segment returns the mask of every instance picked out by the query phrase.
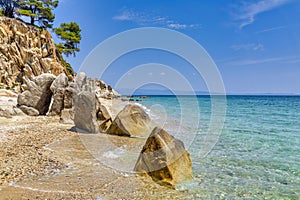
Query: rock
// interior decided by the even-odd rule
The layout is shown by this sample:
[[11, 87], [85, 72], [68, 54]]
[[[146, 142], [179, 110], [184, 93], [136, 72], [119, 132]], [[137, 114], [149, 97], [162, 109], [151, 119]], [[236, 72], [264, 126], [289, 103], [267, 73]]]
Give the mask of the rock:
[[156, 182], [162, 185], [174, 188], [179, 184], [183, 182], [188, 181], [192, 179], [192, 164], [189, 152], [185, 148], [183, 142], [177, 139], [170, 135], [164, 130], [160, 128], [156, 127], [152, 132], [146, 142], [142, 150], [134, 168], [134, 171], [141, 173], [146, 173]]
[[111, 116], [108, 110], [105, 106], [101, 105], [100, 104], [99, 109], [97, 113], [97, 119], [100, 120], [106, 120], [111, 119]]
[[107, 85], [104, 81], [98, 80], [97, 79], [96, 84], [98, 87], [96, 89], [96, 93], [98, 98], [103, 98], [108, 99], [117, 98], [121, 96], [119, 93], [114, 90], [111, 86]]
[[68, 109], [72, 108], [73, 104], [73, 95], [75, 92], [75, 91], [74, 87], [70, 84], [66, 89], [64, 95], [64, 108]]
[[[10, 118], [17, 115], [24, 115], [24, 114], [20, 109], [16, 107], [17, 105], [17, 97], [15, 97], [9, 93], [6, 95], [8, 93], [2, 93], [0, 96], [0, 117], [3, 117]], [[7, 96], [4, 96], [5, 95]]]
[[56, 89], [54, 94], [53, 95], [53, 101], [51, 106], [49, 115], [55, 116], [56, 115], [60, 115], [62, 110], [64, 109], [64, 101], [65, 89], [63, 88], [58, 88], [60, 89]]
[[12, 118], [12, 117], [11, 113], [4, 108], [0, 107], [0, 117], [11, 118]]
[[57, 89], [66, 88], [68, 85], [68, 78], [65, 73], [62, 73], [58, 75], [51, 85], [50, 89], [54, 94]]
[[150, 118], [149, 117], [142, 108], [136, 105], [129, 104], [122, 110], [120, 112], [116, 117], [112, 124], [106, 133], [120, 135], [122, 136], [137, 137], [149, 135], [153, 127], [152, 128], [152, 123]]
[[3, 85], [3, 88], [9, 87], [13, 90], [18, 91], [22, 90], [21, 85], [24, 85], [23, 79], [33, 80], [34, 77], [45, 73], [50, 73], [57, 75], [63, 71], [68, 76], [70, 76], [69, 71], [61, 64], [63, 60], [61, 54], [57, 51], [56, 46], [49, 31], [45, 30], [41, 30], [35, 27], [25, 23], [20, 20], [8, 18], [0, 15], [0, 75], [1, 73], [0, 81]]
[[55, 80], [55, 76], [54, 75], [45, 73], [36, 77], [35, 77], [33, 81], [28, 80], [27, 83], [27, 90], [22, 93], [18, 96], [18, 105], [22, 106], [23, 105], [29, 107], [31, 107], [38, 111], [40, 115], [44, 115], [48, 112], [50, 103], [51, 101], [52, 92], [50, 89], [51, 83]]
[[86, 86], [87, 80], [87, 78], [85, 73], [83, 72], [79, 72], [81, 73], [78, 73], [74, 79], [75, 87], [75, 88], [77, 91], [81, 91], [83, 88], [85, 84]]
[[108, 132], [107, 131], [110, 127], [112, 123], [112, 120], [110, 119], [106, 119], [108, 120], [99, 121], [99, 126], [100, 130], [104, 133]]
[[96, 116], [98, 108], [98, 100], [94, 92], [82, 91], [74, 98], [74, 122], [76, 127], [85, 131], [92, 133], [98, 133], [99, 131], [99, 126], [97, 120], [97, 116]]
[[62, 110], [64, 109], [64, 100], [66, 88], [68, 85], [68, 77], [64, 74], [66, 73], [61, 73], [52, 83], [50, 88], [53, 94], [53, 102], [50, 111], [50, 115], [60, 115]]
[[15, 93], [9, 90], [4, 89], [0, 89], [0, 96], [12, 97], [16, 97], [19, 96]]
[[24, 113], [30, 116], [38, 116], [39, 115], [39, 111], [32, 107], [28, 107], [28, 106], [23, 105], [19, 107]]
[[100, 129], [102, 132], [106, 132], [111, 125], [112, 124], [112, 120], [111, 115], [108, 110], [104, 105], [100, 105], [97, 112], [97, 120], [99, 124]]
[[71, 109], [65, 109], [61, 111], [60, 122], [60, 123], [65, 124], [72, 124], [75, 122], [73, 121], [74, 117], [73, 110]]

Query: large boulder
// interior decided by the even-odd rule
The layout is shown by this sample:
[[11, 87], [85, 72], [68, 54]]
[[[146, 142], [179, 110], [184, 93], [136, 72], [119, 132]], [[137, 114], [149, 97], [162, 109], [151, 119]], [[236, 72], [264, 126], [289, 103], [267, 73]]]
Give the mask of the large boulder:
[[177, 139], [170, 135], [164, 130], [160, 128], [155, 127], [146, 142], [142, 150], [135, 166], [134, 171], [145, 174], [148, 174], [153, 180], [162, 185], [168, 186], [174, 188], [181, 183], [192, 179], [192, 164], [189, 152], [185, 148], [183, 142]]
[[85, 91], [81, 91], [74, 99], [74, 122], [76, 127], [82, 130], [92, 133], [98, 133], [99, 131], [99, 126], [97, 120], [97, 116], [96, 116], [98, 108], [98, 100], [94, 92]]
[[148, 115], [145, 112], [141, 107], [136, 105], [128, 104], [124, 109], [119, 112], [109, 129], [108, 128], [107, 133], [111, 134], [122, 135], [120, 136], [139, 137], [149, 135], [153, 127], [152, 126], [152, 122]]
[[27, 90], [22, 93], [18, 96], [18, 105], [21, 106], [31, 107], [38, 111], [40, 115], [44, 115], [48, 112], [50, 103], [51, 101], [52, 92], [50, 89], [50, 87], [52, 83], [55, 79], [56, 77], [52, 74], [46, 73], [38, 76], [33, 79], [33, 81], [27, 80]]
[[53, 91], [53, 94], [57, 89], [62, 88], [66, 88], [68, 85], [68, 78], [65, 73], [60, 73], [62, 74], [59, 74], [53, 82], [50, 87], [51, 91]]
[[66, 88], [68, 85], [68, 78], [65, 73], [61, 73], [53, 82], [50, 88], [53, 94], [53, 102], [50, 111], [50, 115], [60, 115], [62, 110], [64, 109], [64, 100]]

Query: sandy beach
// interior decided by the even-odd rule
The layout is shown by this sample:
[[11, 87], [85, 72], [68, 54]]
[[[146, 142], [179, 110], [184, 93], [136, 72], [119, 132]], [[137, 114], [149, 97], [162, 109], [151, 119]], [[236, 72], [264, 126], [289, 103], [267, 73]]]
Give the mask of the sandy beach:
[[[77, 133], [73, 124], [65, 125], [59, 123], [59, 118], [46, 116], [31, 117], [23, 115], [0, 119], [0, 160], [3, 161], [0, 168], [0, 195], [2, 199], [171, 199], [193, 199], [193, 196], [185, 191], [177, 191], [158, 185], [149, 177], [142, 177], [129, 171], [120, 170], [113, 166], [115, 162], [105, 162], [110, 160], [109, 157], [105, 158], [104, 153], [110, 149], [112, 151], [116, 148], [126, 144], [127, 150], [137, 153], [144, 143], [144, 140], [101, 134], [85, 134]], [[114, 103], [114, 109], [110, 110], [113, 116], [117, 112], [118, 108], [122, 108], [121, 104]], [[131, 158], [127, 167], [128, 169], [135, 163], [135, 158]], [[90, 141], [93, 141], [94, 146], [87, 147]], [[110, 101], [102, 101], [102, 104], [110, 104]]]

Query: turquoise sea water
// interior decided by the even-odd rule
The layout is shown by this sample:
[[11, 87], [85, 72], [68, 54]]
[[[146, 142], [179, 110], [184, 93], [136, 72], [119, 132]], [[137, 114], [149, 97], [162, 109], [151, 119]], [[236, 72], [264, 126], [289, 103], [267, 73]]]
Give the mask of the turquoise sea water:
[[[169, 132], [184, 141], [191, 154], [192, 159], [195, 182], [191, 185], [189, 190], [194, 193], [196, 197], [219, 199], [300, 199], [300, 97], [290, 96], [228, 96], [226, 102], [226, 111], [225, 122], [217, 143], [206, 157], [199, 153], [204, 145], [203, 140], [208, 130], [212, 112], [211, 105], [211, 100], [209, 96], [197, 96], [195, 105], [195, 97], [182, 96], [178, 98], [174, 96], [151, 96], [141, 102], [149, 111], [150, 116], [159, 123], [164, 125]], [[185, 137], [189, 138], [185, 142]]]

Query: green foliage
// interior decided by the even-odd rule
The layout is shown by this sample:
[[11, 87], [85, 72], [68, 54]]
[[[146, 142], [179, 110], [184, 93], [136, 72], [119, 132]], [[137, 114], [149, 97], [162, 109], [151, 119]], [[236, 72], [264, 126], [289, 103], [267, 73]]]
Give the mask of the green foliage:
[[20, 0], [0, 0], [0, 3], [1, 13], [0, 15], [4, 15], [4, 16], [12, 18], [14, 18], [14, 15], [17, 8], [19, 8], [19, 6]]
[[53, 29], [60, 39], [64, 41], [64, 43], [61, 43], [57, 44], [57, 47], [60, 52], [65, 54], [67, 56], [71, 55], [75, 56], [75, 53], [80, 51], [79, 47], [78, 46], [81, 40], [81, 30], [78, 24], [74, 22], [69, 22], [71, 23], [62, 23], [59, 28], [55, 28]]
[[61, 62], [62, 64], [73, 77], [75, 74], [75, 73], [71, 65], [63, 59]]
[[53, 23], [55, 16], [52, 10], [58, 6], [58, 0], [20, 0], [20, 7], [18, 11], [19, 14], [30, 18], [30, 22], [33, 26], [37, 21], [41, 27], [46, 28], [52, 28]]

